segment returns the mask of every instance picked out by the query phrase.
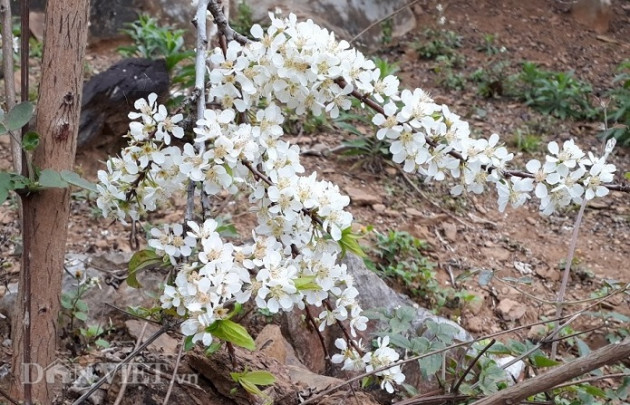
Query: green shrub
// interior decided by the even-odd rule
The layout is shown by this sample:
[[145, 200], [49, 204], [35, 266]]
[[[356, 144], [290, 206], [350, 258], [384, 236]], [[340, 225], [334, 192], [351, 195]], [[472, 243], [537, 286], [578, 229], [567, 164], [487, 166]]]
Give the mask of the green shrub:
[[424, 39], [415, 41], [412, 45], [421, 58], [428, 59], [435, 59], [440, 56], [454, 57], [457, 53], [456, 48], [461, 48], [461, 37], [452, 31], [427, 29], [424, 33]]
[[592, 92], [590, 85], [575, 78], [572, 72], [557, 72], [540, 69], [536, 64], [527, 61], [523, 66], [522, 72], [517, 76], [515, 92], [517, 97], [533, 108], [545, 114], [550, 114], [561, 119], [593, 119], [597, 117], [597, 112], [591, 105], [589, 98]]
[[613, 84], [620, 84], [609, 93], [610, 101], [609, 107], [610, 111], [606, 118], [607, 124], [613, 124], [604, 133], [605, 138], [612, 137], [616, 138], [618, 142], [626, 146], [630, 145], [630, 58], [621, 64], [618, 69], [619, 73], [615, 78]]

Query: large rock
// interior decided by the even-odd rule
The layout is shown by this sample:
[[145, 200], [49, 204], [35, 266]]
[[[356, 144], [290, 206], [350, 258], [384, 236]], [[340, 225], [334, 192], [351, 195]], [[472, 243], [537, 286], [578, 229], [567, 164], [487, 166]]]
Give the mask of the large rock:
[[[317, 23], [333, 31], [342, 39], [350, 39], [371, 25], [377, 23], [358, 39], [358, 43], [367, 46], [378, 44], [382, 37], [382, 26], [376, 22], [388, 16], [408, 3], [408, 0], [245, 0], [252, 10], [254, 21], [268, 21], [268, 11], [280, 10], [285, 14], [292, 12], [302, 18], [311, 18]], [[92, 42], [120, 37], [120, 29], [130, 22], [136, 20], [139, 13], [146, 13], [155, 17], [162, 23], [191, 31], [188, 37], [189, 42], [195, 33], [191, 22], [195, 14], [195, 9], [190, 0], [91, 0], [89, 36]], [[416, 22], [413, 12], [408, 8], [393, 16], [392, 28], [394, 37], [401, 36], [415, 28]], [[45, 5], [45, 0], [32, 0], [31, 9], [42, 11]], [[223, 4], [231, 3], [231, 14], [236, 15], [237, 7], [240, 0], [223, 0]], [[14, 7], [14, 14], [20, 8]], [[11, 2], [17, 4], [17, 0]]]
[[[389, 312], [400, 307], [411, 307], [415, 308], [416, 313], [411, 325], [412, 334], [408, 337], [421, 336], [431, 337], [424, 326], [428, 320], [453, 327], [456, 333], [452, 338], [457, 341], [473, 341], [472, 336], [460, 326], [454, 322], [436, 315], [430, 311], [419, 306], [408, 297], [393, 290], [381, 279], [367, 268], [359, 257], [349, 253], [342, 261], [348, 266], [348, 272], [354, 279], [354, 285], [360, 293], [359, 298], [359, 303], [364, 310], [381, 308]], [[283, 335], [287, 337], [294, 348], [298, 359], [313, 372], [339, 376], [344, 375], [339, 366], [329, 367], [330, 363], [327, 359], [318, 334], [305, 321], [305, 314], [300, 311], [294, 311], [283, 315]], [[405, 366], [406, 383], [428, 390], [435, 387], [435, 382], [424, 381], [416, 363], [411, 363]], [[330, 356], [339, 351], [334, 345], [335, 339], [343, 336], [340, 330], [335, 325], [326, 329], [322, 335], [323, 341]], [[365, 346], [374, 338], [373, 332], [384, 330], [386, 326], [375, 322], [370, 322], [368, 330], [361, 334]], [[319, 314], [320, 308], [311, 309], [311, 315], [315, 317]]]
[[86, 83], [83, 89], [80, 123], [78, 138], [78, 148], [83, 148], [89, 145], [95, 146], [99, 143], [111, 143], [111, 138], [104, 139], [103, 135], [114, 135], [118, 139], [127, 132], [129, 124], [128, 114], [137, 99], [147, 98], [150, 93], [157, 93], [160, 97], [158, 101], [163, 103], [168, 93], [170, 81], [166, 63], [163, 59], [157, 60], [138, 58], [129, 58], [118, 62], [105, 71], [94, 76]]
[[613, 16], [613, 8], [610, 0], [578, 0], [572, 7], [571, 12], [573, 16], [578, 22], [595, 31], [602, 34], [608, 31], [609, 29], [610, 22]]
[[[406, 0], [245, 0], [252, 10], [254, 21], [264, 21], [268, 19], [268, 12], [278, 9], [285, 13], [294, 13], [300, 18], [311, 18], [317, 23], [335, 32], [338, 37], [349, 40], [373, 24], [388, 16], [410, 2]], [[392, 35], [396, 37], [401, 36], [415, 28], [416, 22], [413, 12], [408, 8], [396, 14], [391, 25], [393, 30]], [[370, 30], [361, 35], [357, 42], [367, 46], [377, 44], [382, 40], [382, 24], [375, 24]], [[232, 14], [236, 13], [237, 1], [232, 1]]]

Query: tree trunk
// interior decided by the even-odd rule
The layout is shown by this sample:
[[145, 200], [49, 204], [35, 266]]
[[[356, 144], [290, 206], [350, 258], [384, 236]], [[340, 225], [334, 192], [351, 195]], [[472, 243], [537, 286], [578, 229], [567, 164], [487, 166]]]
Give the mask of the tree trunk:
[[[53, 402], [52, 385], [46, 381], [45, 369], [54, 363], [57, 346], [57, 334], [61, 287], [69, 211], [70, 189], [51, 189], [22, 196], [23, 209], [22, 214], [23, 253], [17, 306], [12, 330], [13, 350], [13, 378], [11, 390], [12, 395], [29, 403], [49, 404]], [[37, 108], [36, 130], [41, 138], [39, 147], [35, 150], [33, 160], [35, 166], [41, 169], [73, 170], [79, 121], [83, 80], [83, 64], [87, 39], [89, 0], [48, 0], [46, 11], [46, 28], [39, 97]]]

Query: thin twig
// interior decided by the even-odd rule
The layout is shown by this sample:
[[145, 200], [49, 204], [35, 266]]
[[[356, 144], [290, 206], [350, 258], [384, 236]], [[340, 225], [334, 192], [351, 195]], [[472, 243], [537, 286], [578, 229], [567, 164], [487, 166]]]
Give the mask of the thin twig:
[[556, 386], [553, 388], [564, 388], [564, 387], [576, 385], [588, 383], [604, 379], [613, 378], [630, 377], [630, 373], [617, 373], [613, 374], [606, 374], [598, 376], [593, 376], [575, 381], [567, 382]]
[[[393, 367], [403, 365], [427, 357], [445, 352], [459, 347], [468, 346], [472, 343], [483, 340], [492, 338], [524, 329], [530, 328], [533, 326], [551, 323], [569, 318], [571, 317], [568, 315], [560, 318], [556, 318], [523, 325], [507, 330], [497, 332], [480, 337], [471, 341], [462, 342], [451, 345], [447, 347], [398, 361], [389, 365], [381, 367], [370, 372], [363, 373], [331, 387], [323, 391], [303, 402], [302, 405], [314, 403], [329, 394], [343, 387], [343, 386], [351, 384], [373, 374], [389, 369]], [[571, 314], [572, 316], [576, 314]]]
[[227, 42], [234, 40], [238, 42], [243, 45], [244, 45], [251, 41], [246, 37], [237, 32], [229, 26], [229, 23], [217, 1], [215, 0], [209, 0], [207, 8], [214, 18], [214, 22], [217, 26], [217, 28], [225, 37]]
[[129, 354], [123, 361], [119, 363], [110, 371], [90, 387], [90, 389], [75, 401], [71, 405], [80, 405], [87, 399], [102, 385], [106, 382], [119, 370], [126, 364], [130, 362], [134, 358], [143, 350], [152, 343], [160, 336], [179, 324], [181, 321], [175, 323], [169, 322], [165, 324], [136, 349]]
[[324, 354], [326, 360], [330, 359], [330, 356], [322, 335], [311, 313], [310, 312], [309, 307], [306, 303], [305, 308], [305, 310], [307, 323], [310, 323], [312, 328], [314, 329], [317, 334], [319, 340], [323, 350]]
[[[12, 26], [12, 15], [9, 0], [0, 0], [0, 13], [2, 16], [2, 33], [3, 43], [2, 47], [4, 80], [6, 111], [12, 110], [15, 105], [16, 97], [14, 77], [13, 39]], [[12, 131], [10, 131], [11, 143], [11, 153], [14, 173], [21, 173], [22, 162], [21, 139]]]
[[167, 405], [169, 399], [172, 391], [180, 362], [185, 344], [185, 336], [181, 341], [176, 361], [174, 367], [174, 368], [166, 395], [163, 402], [163, 405]]
[[[119, 405], [122, 401], [128, 385], [128, 376], [131, 365], [126, 365], [128, 366], [123, 369], [122, 373], [122, 382], [120, 390], [116, 399], [113, 405]], [[141, 332], [138, 338], [134, 347], [134, 350], [138, 349], [141, 343], [147, 328], [149, 322], [144, 322]]]
[[[613, 296], [626, 291], [630, 289], [630, 282], [623, 287], [624, 288], [619, 288], [612, 291], [604, 297], [598, 297], [583, 299], [582, 300], [564, 301], [562, 304], [563, 306], [576, 305], [596, 301], [601, 301], [602, 298], [607, 299]], [[527, 292], [513, 284], [506, 281], [499, 277], [493, 277], [498, 281], [514, 289], [520, 293], [542, 304], [553, 305], [557, 305], [557, 301], [547, 300], [536, 296], [532, 294]]]
[[[586, 198], [583, 198], [580, 209], [576, 218], [574, 225], [565, 267], [561, 284], [557, 297], [556, 317], [562, 315], [563, 307], [563, 302], [570, 273], [572, 263], [574, 256], [578, 238], [579, 230], [587, 202]], [[551, 359], [555, 360], [557, 351], [558, 342], [553, 342], [551, 352]], [[557, 322], [554, 327], [558, 330], [559, 326]]]
[[368, 31], [374, 27], [380, 24], [406, 9], [419, 2], [421, 0], [415, 0], [407, 4], [394, 11], [390, 14], [371, 24], [356, 35], [348, 42], [351, 44]]
[[464, 372], [460, 377], [452, 389], [452, 393], [457, 394], [460, 386], [468, 374], [484, 353], [489, 349], [496, 343], [496, 339], [492, 339], [477, 355], [468, 366]]
[[7, 393], [2, 389], [0, 387], [0, 396], [4, 397], [5, 398], [14, 405], [19, 405], [19, 403], [15, 400]]

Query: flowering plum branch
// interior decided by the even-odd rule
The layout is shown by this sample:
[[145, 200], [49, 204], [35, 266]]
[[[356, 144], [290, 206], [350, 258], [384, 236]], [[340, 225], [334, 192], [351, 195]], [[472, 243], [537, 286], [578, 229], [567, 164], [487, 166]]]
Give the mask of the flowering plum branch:
[[[399, 354], [389, 347], [389, 337], [378, 338], [376, 350], [364, 351], [356, 333], [367, 328], [367, 319], [357, 301], [358, 293], [345, 265], [337, 262], [351, 236], [352, 216], [346, 209], [350, 201], [333, 183], [317, 179], [317, 173], [306, 176], [300, 161], [300, 148], [282, 139], [286, 110], [299, 115], [325, 113], [334, 118], [350, 107], [354, 96], [374, 111], [372, 118], [378, 140], [388, 139], [394, 162], [401, 164], [405, 172], [422, 174], [427, 181], [454, 178], [458, 183], [450, 190], [455, 196], [465, 192], [482, 193], [489, 182], [497, 187], [499, 209], [525, 204], [533, 190], [545, 215], [569, 204], [606, 195], [616, 167], [605, 162], [615, 143], [610, 141], [603, 156], [586, 155], [571, 141], [549, 144], [545, 162], [528, 161], [527, 172], [510, 171], [505, 167], [513, 157], [494, 134], [488, 139], [471, 139], [469, 125], [444, 105], [438, 105], [421, 89], [399, 91], [399, 79], [392, 75], [381, 78], [381, 71], [360, 52], [311, 21], [298, 22], [294, 14], [282, 19], [270, 14], [271, 24], [267, 30], [256, 24], [250, 30], [256, 41], [248, 41], [231, 30], [220, 12], [214, 12], [215, 21], [229, 41], [224, 49], [217, 48], [209, 53], [209, 100], [221, 105], [222, 110], [204, 109], [194, 128], [194, 143], [184, 142], [182, 147], [171, 145], [172, 137], [183, 139], [182, 114], [170, 116], [154, 94], [133, 104], [137, 111], [130, 113], [129, 146], [107, 162], [107, 170], [99, 171], [98, 204], [104, 215], [136, 222], [143, 214], [157, 209], [160, 202], [198, 182], [205, 195], [246, 193], [258, 219], [250, 243], [235, 245], [221, 239], [215, 219], [207, 219], [203, 223], [169, 224], [150, 230], [149, 247], [178, 269], [173, 282], [165, 286], [161, 299], [162, 307], [184, 318], [180, 330], [191, 340], [209, 346], [216, 337], [217, 323], [229, 320], [231, 305], [250, 301], [272, 313], [310, 306], [322, 309], [318, 316], [320, 332], [334, 323], [347, 322], [350, 332], [334, 343], [341, 353], [332, 356], [333, 363], [343, 363], [343, 369], [375, 371], [382, 388], [391, 393], [405, 378], [399, 365], [383, 368], [399, 360]], [[218, 7], [211, 0], [208, 7]]]

